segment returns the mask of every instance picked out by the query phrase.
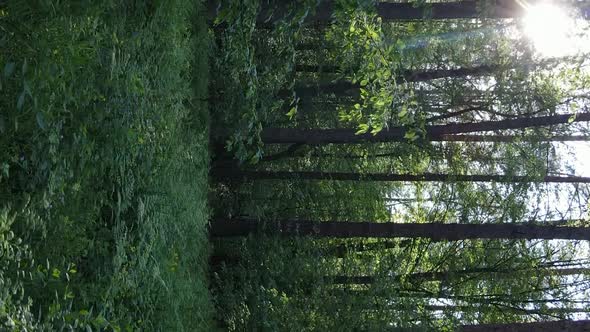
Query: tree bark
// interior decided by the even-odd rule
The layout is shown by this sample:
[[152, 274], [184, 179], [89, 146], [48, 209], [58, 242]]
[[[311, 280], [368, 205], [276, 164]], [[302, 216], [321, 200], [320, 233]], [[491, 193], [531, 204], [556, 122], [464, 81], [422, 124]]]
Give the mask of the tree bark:
[[[434, 19], [460, 19], [484, 17], [489, 18], [511, 18], [523, 15], [524, 11], [522, 7], [517, 5], [516, 0], [498, 0], [496, 5], [483, 12], [478, 5], [478, 1], [470, 0], [461, 1], [442, 3], [432, 3], [422, 7], [415, 7], [413, 3], [398, 3], [378, 2], [375, 7], [378, 16], [387, 21], [400, 20], [419, 20], [427, 18]], [[260, 27], [270, 27], [275, 23], [281, 20], [289, 17], [289, 11], [288, 2], [276, 2], [262, 8], [257, 18], [257, 25]], [[322, 0], [315, 9], [315, 13], [311, 13], [305, 19], [305, 24], [318, 25], [326, 25], [331, 22], [335, 7], [333, 1], [329, 0]], [[216, 18], [219, 1], [209, 0], [208, 6], [209, 20]]]
[[[429, 3], [422, 7], [416, 7], [412, 2], [404, 3], [378, 2], [375, 9], [378, 16], [385, 21], [403, 21], [429, 19], [441, 20], [448, 19], [500, 18], [516, 18], [522, 16], [527, 12], [519, 0], [496, 0], [494, 4], [484, 7], [480, 6], [481, 1], [471, 0], [460, 1], [439, 3]], [[263, 28], [271, 28], [279, 21], [290, 18], [289, 2], [277, 1], [261, 8], [256, 20], [257, 26]], [[315, 10], [305, 17], [304, 23], [308, 25], [324, 26], [332, 23], [335, 6], [332, 0], [323, 0], [316, 6]], [[208, 19], [212, 22], [218, 14], [220, 0], [207, 0]], [[588, 18], [590, 14], [590, 6], [580, 6], [583, 18]], [[527, 4], [534, 4], [537, 0], [529, 0]]]
[[[399, 282], [403, 277], [411, 282], [422, 281], [437, 281], [448, 280], [454, 277], [475, 274], [506, 275], [525, 272], [530, 272], [536, 275], [551, 276], [562, 276], [586, 274], [590, 271], [588, 268], [566, 268], [558, 269], [554, 268], [541, 270], [533, 268], [527, 269], [502, 270], [494, 267], [485, 267], [481, 268], [475, 268], [455, 271], [433, 272], [426, 272], [414, 273], [403, 276], [397, 275], [389, 277], [385, 276], [381, 278], [386, 281]], [[352, 276], [340, 275], [338, 276], [328, 276], [325, 278], [334, 284], [373, 284], [380, 278], [373, 276]]]
[[249, 234], [260, 232], [272, 235], [291, 236], [303, 236], [345, 238], [427, 238], [435, 240], [446, 240], [453, 241], [469, 239], [553, 239], [576, 240], [590, 240], [590, 227], [568, 227], [544, 226], [525, 224], [453, 224], [431, 223], [404, 223], [344, 222], [333, 221], [325, 222], [317, 222], [305, 220], [283, 220], [266, 222], [248, 219], [219, 219], [211, 223], [209, 231], [211, 237], [245, 236]]
[[[453, 78], [471, 76], [481, 76], [490, 74], [502, 68], [500, 65], [483, 65], [475, 67], [467, 67], [452, 69], [424, 70], [407, 70], [396, 77], [396, 80], [410, 82], [421, 82], [443, 78]], [[308, 98], [316, 96], [322, 93], [332, 93], [338, 95], [349, 95], [358, 94], [358, 90], [361, 88], [361, 84], [343, 80], [341, 81], [305, 86], [299, 86], [295, 87], [295, 91], [296, 95], [302, 98]], [[336, 66], [332, 66], [296, 65], [296, 71], [323, 72], [336, 72], [340, 69]], [[278, 96], [283, 97], [291, 95], [290, 91], [280, 91]]]
[[565, 135], [545, 137], [526, 136], [514, 135], [446, 135], [441, 137], [441, 141], [462, 142], [497, 142], [501, 143], [503, 142], [507, 143], [524, 142], [559, 142], [582, 141], [590, 141], [590, 136], [578, 135]]
[[[368, 133], [356, 135], [356, 129], [309, 129], [287, 128], [264, 128], [261, 134], [262, 142], [269, 144], [277, 144], [300, 143], [314, 145], [331, 143], [338, 144], [369, 142], [398, 142], [407, 141], [405, 136], [410, 128], [404, 127], [391, 127], [374, 134]], [[455, 134], [513, 129], [519, 129], [577, 122], [583, 122], [590, 121], [590, 112], [574, 114], [565, 114], [534, 117], [525, 117], [495, 121], [485, 121], [465, 123], [451, 123], [443, 125], [425, 126], [425, 141], [442, 141], [446, 136]]]
[[349, 244], [340, 244], [323, 251], [324, 255], [331, 255], [340, 258], [346, 257], [347, 253], [358, 253], [391, 249], [396, 248], [403, 248], [407, 247], [412, 244], [412, 240], [405, 240], [401, 241], [395, 241], [363, 243]]
[[[588, 309], [580, 308], [560, 308], [528, 309], [516, 307], [496, 305], [492, 303], [491, 307], [496, 307], [501, 310], [506, 310], [514, 313], [526, 315], [563, 315], [575, 313], [585, 313], [589, 311]], [[471, 311], [475, 308], [477, 310], [486, 310], [486, 308], [478, 308], [481, 306], [465, 306], [443, 305], [428, 305], [424, 308], [431, 311], [448, 311], [455, 312], [459, 311], [466, 312]]]
[[548, 321], [544, 322], [522, 323], [494, 324], [464, 325], [460, 326], [457, 330], [459, 332], [513, 332], [548, 331], [555, 332], [561, 331], [566, 332], [590, 331], [590, 320], [568, 321], [570, 320], [562, 320], [558, 321]]
[[225, 169], [218, 169], [215, 175], [219, 178], [240, 179], [269, 180], [326, 180], [349, 181], [376, 181], [399, 182], [487, 182], [510, 183], [590, 183], [590, 177], [572, 176], [554, 176], [534, 177], [528, 176], [492, 175], [460, 175], [433, 173], [411, 174], [379, 173], [357, 173], [335, 172], [301, 171], [244, 171], [234, 170], [230, 172], [223, 172]]

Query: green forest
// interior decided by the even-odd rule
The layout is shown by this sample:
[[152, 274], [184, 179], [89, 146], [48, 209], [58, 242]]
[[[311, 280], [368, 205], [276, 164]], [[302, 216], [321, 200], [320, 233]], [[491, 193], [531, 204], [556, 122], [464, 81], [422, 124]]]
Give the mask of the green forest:
[[562, 0], [126, 0], [122, 1], [0, 0], [0, 331], [589, 331], [590, 317], [590, 2]]

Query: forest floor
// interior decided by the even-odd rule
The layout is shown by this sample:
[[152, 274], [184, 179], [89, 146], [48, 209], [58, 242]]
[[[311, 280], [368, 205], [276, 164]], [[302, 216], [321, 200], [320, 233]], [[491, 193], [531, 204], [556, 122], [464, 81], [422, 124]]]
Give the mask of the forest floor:
[[[24, 1], [0, 3], [0, 92], [0, 244], [24, 255], [0, 255], [0, 285], [7, 281], [17, 294], [21, 292], [32, 298], [32, 304], [7, 291], [1, 293], [0, 329], [30, 329], [90, 328], [94, 330], [209, 331], [212, 327], [213, 308], [209, 294], [207, 277], [208, 241], [206, 232], [209, 155], [208, 151], [209, 119], [207, 104], [209, 38], [203, 11], [194, 0], [177, 0], [154, 5], [150, 2], [100, 2], [93, 4], [62, 3], [58, 7], [48, 3], [33, 6]], [[30, 274], [30, 281], [21, 277]]]

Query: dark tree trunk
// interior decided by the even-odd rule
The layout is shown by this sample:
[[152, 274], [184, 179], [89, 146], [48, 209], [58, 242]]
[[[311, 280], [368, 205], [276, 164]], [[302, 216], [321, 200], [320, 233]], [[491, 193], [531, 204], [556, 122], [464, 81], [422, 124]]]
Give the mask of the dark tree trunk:
[[563, 320], [559, 321], [548, 321], [544, 322], [522, 323], [494, 324], [465, 325], [461, 326], [456, 330], [459, 332], [523, 332], [537, 331], [541, 332], [545, 331], [558, 332], [576, 332], [580, 331], [590, 332], [590, 320], [584, 320], [574, 321]]
[[[500, 0], [496, 1], [496, 5], [482, 11], [477, 1], [471, 0], [461, 1], [442, 3], [431, 3], [426, 6], [421, 7], [417, 7], [412, 3], [398, 3], [378, 2], [375, 9], [378, 15], [384, 20], [392, 21], [395, 20], [419, 20], [427, 18], [434, 19], [459, 19], [485, 17], [486, 18], [511, 18], [521, 16], [524, 12], [522, 6], [519, 6], [516, 0]], [[271, 2], [271, 5], [263, 6], [257, 19], [257, 25], [260, 27], [271, 27], [276, 22], [289, 16], [289, 2]], [[334, 10], [334, 3], [330, 0], [323, 0], [315, 9], [315, 13], [310, 13], [305, 20], [306, 24], [319, 25], [327, 25], [332, 21], [332, 17]], [[212, 20], [217, 14], [217, 8], [220, 1], [208, 0], [208, 6], [209, 18]]]
[[[488, 6], [480, 6], [487, 1], [465, 0], [464, 1], [429, 3], [422, 7], [415, 7], [414, 3], [410, 2], [405, 3], [377, 2], [376, 9], [377, 14], [383, 21], [393, 21], [397, 20], [404, 21], [412, 20], [433, 19], [439, 20], [444, 19], [502, 18], [516, 18], [525, 14], [526, 10], [519, 0], [497, 0]], [[276, 22], [290, 17], [289, 1], [270, 1], [269, 5], [263, 5], [256, 20], [259, 28], [272, 28]], [[334, 4], [332, 0], [323, 0], [305, 19], [305, 24], [320, 26], [328, 25], [333, 20]], [[207, 8], [209, 20], [213, 21], [218, 14], [220, 0], [207, 0]], [[590, 14], [590, 9], [587, 5], [580, 8], [583, 18], [588, 18]], [[527, 4], [532, 5], [536, 0], [529, 0]]]
[[[575, 313], [585, 313], [589, 311], [588, 309], [580, 308], [555, 308], [533, 309], [527, 309], [518, 307], [506, 306], [492, 304], [491, 306], [499, 309], [503, 311], [508, 311], [519, 314], [526, 315], [565, 315]], [[465, 312], [476, 310], [486, 310], [486, 307], [480, 308], [480, 306], [464, 306], [442, 305], [429, 305], [424, 308], [431, 311], [438, 311], [436, 310], [445, 311], [456, 312], [460, 311]]]
[[399, 248], [403, 248], [407, 247], [412, 244], [412, 240], [405, 240], [401, 241], [374, 242], [368, 243], [344, 244], [335, 246], [323, 251], [324, 255], [330, 255], [341, 258], [345, 257], [349, 253], [360, 253], [374, 251], [380, 251], [388, 249]]
[[[407, 141], [405, 136], [408, 131], [408, 127], [393, 127], [383, 130], [374, 135], [370, 133], [356, 135], [356, 129], [308, 129], [286, 128], [264, 128], [261, 134], [262, 141], [267, 144], [280, 143], [300, 143], [314, 145], [330, 143], [340, 144], [368, 142], [398, 142]], [[425, 140], [430, 141], [443, 141], [445, 136], [464, 133], [516, 129], [563, 124], [570, 122], [581, 122], [590, 121], [590, 112], [585, 113], [553, 115], [536, 117], [525, 117], [496, 121], [485, 121], [465, 123], [453, 123], [442, 125], [425, 126]]]
[[521, 176], [499, 175], [460, 175], [433, 173], [411, 174], [377, 173], [356, 173], [334, 172], [298, 171], [241, 171], [233, 169], [231, 172], [224, 172], [220, 167], [215, 175], [219, 178], [266, 180], [270, 179], [277, 180], [327, 180], [350, 181], [376, 181], [399, 182], [487, 182], [512, 183], [590, 183], [590, 177], [572, 176], [547, 176], [541, 177]]
[[344, 222], [333, 221], [325, 222], [286, 220], [261, 222], [256, 220], [242, 219], [227, 220], [222, 219], [211, 222], [209, 233], [212, 237], [245, 236], [252, 233], [261, 232], [273, 235], [292, 236], [306, 236], [344, 238], [429, 238], [435, 240], [445, 240], [454, 241], [468, 239], [553, 239], [576, 240], [590, 240], [590, 227], [564, 227], [523, 224], [453, 224], [431, 223], [402, 223]]
[[[515, 135], [445, 135], [438, 139], [434, 139], [431, 141], [460, 142], [476, 142], [499, 143], [540, 142], [561, 142], [584, 141], [590, 141], [590, 136], [576, 135], [570, 135], [543, 137]], [[264, 156], [260, 161], [272, 161], [304, 155], [306, 153], [297, 153], [306, 145], [298, 143], [299, 144], [293, 144], [283, 151], [272, 155]], [[398, 155], [398, 152], [391, 152], [389, 153], [384, 153], [371, 155], [367, 156], [370, 158], [377, 157], [389, 157]], [[351, 155], [347, 156], [340, 156], [344, 159], [357, 159], [368, 158], [364, 155]]]
[[590, 136], [574, 135], [568, 135], [545, 137], [510, 135], [446, 135], [441, 137], [441, 141], [468, 142], [504, 142], [508, 143], [523, 142], [556, 142], [579, 141], [590, 141]]
[[[403, 277], [411, 282], [424, 281], [437, 281], [448, 280], [460, 276], [476, 274], [501, 275], [510, 275], [515, 273], [530, 272], [536, 275], [561, 276], [587, 274], [590, 270], [587, 268], [583, 268], [541, 269], [541, 266], [537, 269], [520, 269], [504, 270], [493, 267], [486, 267], [482, 268], [475, 268], [456, 271], [434, 272], [428, 272], [414, 273], [403, 276], [398, 275], [389, 277], [382, 277], [382, 279], [388, 282], [399, 282]], [[338, 276], [328, 276], [325, 278], [334, 284], [373, 284], [380, 278], [373, 276], [352, 276], [340, 275]]]
[[[413, 82], [422, 82], [442, 78], [452, 78], [472, 76], [480, 76], [487, 75], [499, 70], [502, 67], [498, 65], [483, 65], [476, 67], [469, 67], [453, 69], [425, 70], [407, 70], [400, 74], [396, 79], [400, 81]], [[333, 94], [340, 96], [345, 95], [357, 95], [361, 85], [357, 83], [353, 83], [349, 81], [337, 81], [337, 82], [295, 87], [295, 91], [296, 95], [302, 98], [309, 98], [319, 95], [320, 93]], [[335, 73], [340, 69], [336, 66], [297, 65], [295, 70], [300, 71]], [[290, 91], [280, 91], [278, 96], [283, 97], [292, 95]]]

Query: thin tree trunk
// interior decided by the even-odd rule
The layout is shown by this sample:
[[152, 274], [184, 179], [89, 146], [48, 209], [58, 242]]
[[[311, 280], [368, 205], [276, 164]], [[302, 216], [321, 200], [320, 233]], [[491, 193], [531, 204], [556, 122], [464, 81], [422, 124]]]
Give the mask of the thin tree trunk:
[[590, 136], [578, 135], [565, 135], [545, 137], [526, 136], [514, 135], [444, 135], [441, 139], [441, 141], [466, 142], [504, 142], [508, 143], [521, 142], [559, 142], [582, 141], [590, 141]]
[[[431, 3], [426, 7], [417, 7], [412, 3], [398, 3], [378, 2], [375, 7], [378, 16], [387, 21], [400, 20], [421, 20], [426, 18], [435, 19], [459, 19], [485, 17], [488, 18], [511, 18], [521, 16], [524, 12], [523, 8], [517, 5], [517, 0], [498, 0], [496, 5], [483, 12], [478, 4], [478, 1], [470, 0], [461, 1], [442, 3]], [[262, 27], [270, 27], [278, 21], [289, 17], [289, 9], [288, 2], [276, 2], [262, 8], [257, 18], [257, 26]], [[331, 22], [334, 11], [334, 2], [331, 0], [322, 0], [312, 13], [305, 18], [305, 23], [313, 25], [326, 25]], [[216, 17], [219, 1], [209, 0], [208, 5], [209, 19], [212, 20]]]
[[[555, 308], [533, 309], [527, 309], [516, 307], [497, 305], [492, 304], [491, 307], [496, 307], [502, 310], [506, 310], [514, 313], [526, 315], [563, 315], [575, 313], [585, 313], [590, 311], [584, 308]], [[443, 305], [428, 305], [424, 308], [431, 311], [448, 311], [455, 312], [460, 311], [464, 312], [473, 311], [474, 307], [477, 310], [486, 310], [486, 307], [474, 306], [465, 306]]]
[[[468, 67], [453, 69], [425, 70], [407, 70], [400, 74], [396, 79], [401, 81], [412, 82], [420, 82], [443, 78], [453, 78], [471, 76], [481, 76], [490, 74], [500, 69], [500, 65], [482, 65], [475, 67]], [[354, 94], [354, 91], [359, 90], [362, 86], [358, 83], [353, 83], [349, 81], [337, 81], [337, 82], [295, 87], [295, 93], [300, 97], [307, 98], [319, 95], [321, 93], [333, 93], [337, 95], [345, 95]], [[330, 72], [336, 72], [340, 69], [335, 66], [323, 66], [299, 65], [295, 67], [297, 71]], [[290, 91], [280, 91], [279, 96], [283, 97], [292, 95]]]
[[[539, 136], [505, 135], [445, 135], [437, 139], [433, 139], [430, 141], [447, 142], [477, 142], [500, 143], [539, 142], [585, 142], [590, 141], [590, 136], [578, 135], [566, 135], [545, 137]], [[287, 150], [271, 155], [263, 157], [262, 161], [273, 161], [286, 158], [291, 158], [296, 156], [298, 151], [305, 145], [301, 144], [292, 144]], [[352, 155], [336, 156], [345, 159], [356, 159], [397, 156], [400, 152], [390, 152], [388, 153], [384, 153], [369, 155]], [[334, 155], [325, 155], [328, 156], [334, 157]]]
[[349, 181], [376, 181], [399, 182], [487, 182], [510, 183], [590, 183], [590, 177], [572, 176], [547, 176], [541, 177], [523, 176], [497, 175], [460, 175], [433, 173], [411, 174], [379, 173], [357, 173], [335, 172], [301, 171], [245, 171], [233, 170], [230, 172], [223, 172], [225, 169], [218, 169], [215, 175], [220, 178], [226, 178], [264, 180], [326, 180]]
[[252, 233], [261, 232], [273, 235], [292, 236], [303, 236], [345, 238], [428, 238], [435, 240], [445, 240], [454, 241], [468, 239], [553, 239], [576, 240], [590, 240], [590, 227], [564, 227], [506, 223], [507, 224], [453, 224], [431, 223], [403, 223], [345, 222], [332, 221], [328, 222], [319, 222], [299, 220], [261, 221], [245, 219], [237, 219], [232, 220], [222, 219], [211, 222], [209, 233], [212, 237], [245, 236]]
[[[261, 134], [262, 141], [267, 144], [280, 143], [300, 143], [314, 145], [330, 143], [340, 144], [368, 142], [395, 142], [408, 141], [405, 137], [409, 129], [405, 127], [392, 127], [374, 134], [368, 133], [356, 135], [356, 129], [309, 129], [287, 128], [264, 128]], [[425, 140], [430, 141], [440, 141], [449, 135], [474, 132], [480, 132], [513, 129], [519, 129], [568, 123], [573, 122], [583, 122], [590, 121], [590, 112], [585, 113], [552, 115], [536, 117], [525, 117], [496, 121], [486, 121], [463, 123], [453, 123], [442, 125], [425, 126]]]
[[[588, 268], [568, 268], [558, 269], [554, 268], [548, 269], [538, 269], [541, 267], [526, 269], [500, 270], [494, 267], [485, 267], [483, 268], [475, 268], [456, 271], [434, 272], [426, 272], [414, 273], [406, 275], [385, 276], [380, 279], [390, 282], [398, 282], [403, 278], [411, 282], [422, 281], [439, 281], [448, 280], [454, 277], [475, 274], [502, 275], [508, 275], [516, 273], [530, 272], [536, 275], [549, 276], [564, 276], [586, 274], [590, 271]], [[327, 280], [334, 284], [373, 284], [381, 277], [370, 276], [352, 276], [340, 275], [338, 276], [326, 276]]]
[[556, 332], [560, 331], [567, 332], [575, 332], [582, 331], [586, 332], [590, 331], [590, 320], [568, 321], [570, 320], [561, 320], [559, 321], [548, 321], [544, 322], [522, 323], [494, 324], [464, 325], [460, 326], [456, 331], [460, 332], [527, 332], [533, 331], [544, 332], [542, 331], [549, 332], [547, 331]]
[[412, 240], [405, 240], [401, 241], [395, 241], [363, 243], [349, 244], [343, 244], [339, 245], [329, 248], [323, 252], [326, 255], [332, 255], [336, 257], [341, 258], [345, 257], [347, 253], [351, 252], [356, 253], [375, 251], [397, 248], [402, 248], [407, 247], [412, 244]]

